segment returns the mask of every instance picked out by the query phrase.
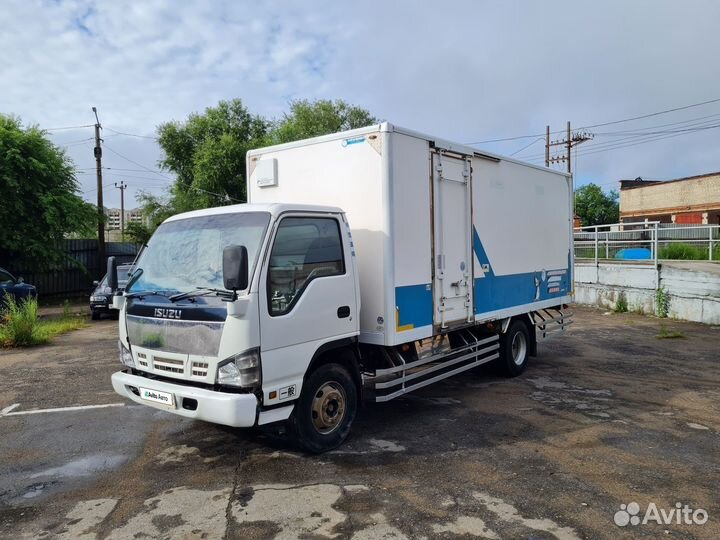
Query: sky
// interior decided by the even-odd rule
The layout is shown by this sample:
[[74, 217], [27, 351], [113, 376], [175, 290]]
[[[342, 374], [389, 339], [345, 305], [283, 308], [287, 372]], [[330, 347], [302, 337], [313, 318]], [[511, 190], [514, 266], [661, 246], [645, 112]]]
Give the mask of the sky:
[[[126, 207], [133, 207], [138, 189], [160, 194], [173, 177], [156, 166], [163, 153], [153, 138], [160, 123], [182, 119], [223, 99], [241, 98], [251, 111], [272, 118], [280, 117], [292, 99], [341, 99], [366, 108], [380, 119], [460, 143], [479, 143], [476, 147], [542, 164], [544, 126], [563, 131], [568, 120], [578, 129], [720, 98], [720, 42], [717, 38], [720, 3], [714, 0], [530, 1], [449, 0], [441, 2], [399, 0], [246, 2], [230, 0], [171, 1], [4, 0], [0, 14], [0, 113], [18, 115], [25, 124], [43, 127], [74, 161], [84, 199], [96, 201], [91, 107], [96, 106], [103, 127], [105, 206], [118, 208], [120, 193], [112, 184], [123, 181], [128, 184]], [[669, 179], [720, 170], [720, 105], [720, 101], [638, 120], [589, 128], [595, 139], [578, 146], [574, 169], [576, 186], [592, 182], [612, 190], [621, 178]], [[529, 137], [490, 143], [481, 142], [520, 136]]]

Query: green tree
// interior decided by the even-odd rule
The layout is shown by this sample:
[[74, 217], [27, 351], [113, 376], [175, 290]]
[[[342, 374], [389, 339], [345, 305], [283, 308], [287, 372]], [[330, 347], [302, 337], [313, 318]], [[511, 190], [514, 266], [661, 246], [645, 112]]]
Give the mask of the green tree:
[[600, 225], [604, 224], [617, 223], [619, 220], [619, 210], [618, 195], [617, 191], [612, 190], [608, 193], [603, 192], [602, 188], [596, 184], [590, 183], [575, 190], [575, 212], [580, 217], [583, 226]]
[[125, 233], [127, 238], [132, 242], [146, 245], [152, 234], [152, 231], [150, 227], [143, 223], [135, 222], [131, 222], [126, 227]]
[[246, 202], [245, 157], [247, 151], [261, 145], [267, 136], [268, 122], [261, 117], [250, 113], [239, 98], [231, 101], [222, 101], [215, 107], [208, 107], [203, 114], [192, 113], [185, 122], [169, 122], [158, 126], [159, 143], [166, 155], [159, 166], [176, 174], [177, 179], [171, 188], [167, 204], [171, 213], [236, 203]]
[[0, 266], [24, 266], [31, 269], [41, 269], [51, 267], [61, 261], [65, 256], [61, 241], [69, 235], [92, 235], [96, 230], [98, 217], [95, 208], [80, 197], [73, 163], [62, 150], [55, 146], [38, 127], [23, 128], [19, 118], [0, 115]]
[[377, 123], [377, 119], [372, 116], [369, 111], [359, 107], [351, 105], [341, 100], [318, 100], [313, 102], [306, 100], [297, 100], [290, 103], [290, 112], [283, 115], [281, 119], [273, 122], [269, 140], [270, 144], [278, 144], [363, 127]]

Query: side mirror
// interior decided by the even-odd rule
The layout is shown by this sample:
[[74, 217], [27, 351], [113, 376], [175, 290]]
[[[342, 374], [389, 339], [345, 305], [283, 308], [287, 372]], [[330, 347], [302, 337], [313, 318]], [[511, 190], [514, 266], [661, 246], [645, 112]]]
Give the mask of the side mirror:
[[99, 285], [99, 281], [98, 280], [94, 280], [92, 283], [94, 287], [97, 287]]
[[20, 284], [24, 283], [24, 279], [23, 277], [19, 277], [17, 280], [17, 283]]
[[248, 253], [245, 246], [231, 245], [224, 248], [223, 253], [223, 274], [224, 286], [226, 289], [234, 291], [247, 289], [248, 283]]
[[113, 291], [117, 290], [118, 285], [117, 264], [115, 257], [111, 256], [112, 257], [108, 257], [107, 266], [107, 284], [109, 288]]

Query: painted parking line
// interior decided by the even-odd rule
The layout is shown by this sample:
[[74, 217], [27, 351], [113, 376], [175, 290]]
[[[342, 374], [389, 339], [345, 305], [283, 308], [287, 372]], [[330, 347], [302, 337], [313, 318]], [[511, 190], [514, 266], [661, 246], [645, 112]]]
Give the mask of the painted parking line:
[[5, 416], [13, 416], [37, 414], [45, 413], [66, 412], [115, 407], [121, 407], [125, 406], [125, 403], [111, 403], [109, 404], [74, 406], [58, 408], [40, 409], [34, 409], [32, 410], [9, 412], [14, 410], [20, 404], [15, 404], [0, 411], [0, 417]]
[[11, 405], [0, 410], [0, 416], [3, 416], [9, 413], [20, 405], [19, 403], [16, 403]]

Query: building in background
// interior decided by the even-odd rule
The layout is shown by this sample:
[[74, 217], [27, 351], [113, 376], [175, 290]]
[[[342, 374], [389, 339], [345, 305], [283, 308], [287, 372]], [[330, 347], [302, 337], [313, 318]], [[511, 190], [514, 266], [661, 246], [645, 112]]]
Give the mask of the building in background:
[[664, 223], [691, 224], [705, 224], [716, 225], [720, 224], [720, 171], [701, 175], [665, 181], [653, 181], [640, 178], [620, 181], [620, 222], [657, 221]]
[[[106, 228], [109, 230], [120, 230], [121, 226], [121, 210], [117, 208], [105, 208], [105, 212], [107, 219]], [[125, 210], [125, 229], [131, 223], [144, 223], [145, 220], [140, 209], [132, 209], [130, 210]]]

